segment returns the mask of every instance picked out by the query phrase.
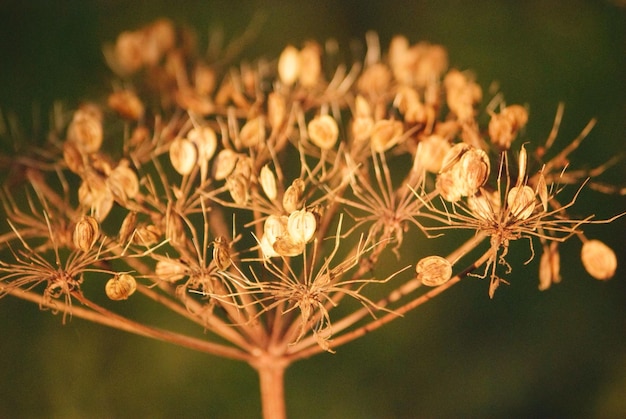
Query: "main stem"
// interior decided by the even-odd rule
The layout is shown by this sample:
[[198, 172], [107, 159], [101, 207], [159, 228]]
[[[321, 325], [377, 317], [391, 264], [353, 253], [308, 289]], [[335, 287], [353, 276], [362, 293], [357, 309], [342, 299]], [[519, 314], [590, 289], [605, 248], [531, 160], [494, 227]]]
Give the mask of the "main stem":
[[258, 371], [260, 382], [260, 389], [262, 409], [264, 419], [286, 419], [286, 409], [284, 387], [284, 373], [289, 363], [280, 357], [261, 357], [250, 364]]

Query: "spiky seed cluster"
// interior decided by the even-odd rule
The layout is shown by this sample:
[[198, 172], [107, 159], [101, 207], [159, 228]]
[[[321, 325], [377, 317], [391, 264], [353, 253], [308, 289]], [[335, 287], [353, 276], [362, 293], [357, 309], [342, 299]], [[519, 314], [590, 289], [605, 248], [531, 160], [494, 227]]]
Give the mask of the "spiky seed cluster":
[[[573, 236], [584, 238], [581, 261], [592, 277], [605, 280], [615, 274], [616, 254], [600, 242], [586, 239], [579, 228], [591, 220], [570, 218], [567, 213], [578, 195], [565, 205], [557, 200], [562, 187], [554, 182], [566, 178], [565, 163], [584, 135], [552, 160], [543, 161], [545, 153], [511, 145], [522, 136], [529, 117], [526, 108], [492, 99], [487, 127], [478, 116], [483, 93], [473, 74], [449, 67], [445, 48], [424, 42], [412, 44], [404, 36], [393, 37], [387, 53], [382, 53], [376, 33], [366, 34], [366, 54], [360, 62], [334, 65], [337, 43], [288, 45], [276, 60], [257, 60], [226, 69], [217, 50], [206, 56], [195, 52], [194, 37], [164, 18], [137, 30], [124, 32], [104, 51], [109, 64], [125, 88], [114, 91], [103, 104], [84, 103], [49, 134], [55, 149], [40, 154], [41, 162], [27, 161], [24, 173], [33, 190], [24, 195], [26, 211], [9, 196], [2, 199], [11, 230], [1, 240], [15, 262], [0, 261], [0, 295], [21, 288], [27, 293], [41, 292], [50, 308], [77, 299], [103, 322], [110, 312], [98, 306], [81, 287], [94, 271], [108, 274], [104, 292], [112, 300], [127, 300], [138, 288], [143, 295], [187, 317], [220, 339], [210, 342], [209, 351], [251, 361], [266, 350], [293, 360], [321, 350], [332, 351], [335, 336], [342, 344], [387, 321], [365, 318], [380, 311], [406, 310], [400, 299], [419, 298], [420, 285], [445, 288], [467, 273], [483, 267], [490, 278], [490, 296], [504, 279], [495, 267], [512, 268], [505, 259], [512, 242], [521, 238], [541, 242], [540, 289], [561, 281], [559, 243]], [[404, 262], [404, 236], [423, 241], [448, 229], [470, 229], [476, 236], [447, 256], [418, 256]], [[489, 244], [486, 254], [455, 275], [455, 266], [484, 240]], [[367, 284], [391, 282], [389, 295], [376, 303], [366, 296]], [[334, 308], [347, 296], [358, 303], [353, 312], [335, 322]], [[398, 267], [385, 279], [373, 277], [382, 265]], [[403, 268], [415, 264], [416, 277], [401, 280]], [[224, 58], [232, 57], [240, 42], [236, 40], [222, 52]], [[127, 265], [126, 273], [110, 272], [111, 261]], [[123, 146], [119, 146], [120, 124], [124, 126]], [[396, 258], [387, 259], [385, 250], [392, 250]], [[542, 148], [550, 148], [554, 140], [550, 138]]]

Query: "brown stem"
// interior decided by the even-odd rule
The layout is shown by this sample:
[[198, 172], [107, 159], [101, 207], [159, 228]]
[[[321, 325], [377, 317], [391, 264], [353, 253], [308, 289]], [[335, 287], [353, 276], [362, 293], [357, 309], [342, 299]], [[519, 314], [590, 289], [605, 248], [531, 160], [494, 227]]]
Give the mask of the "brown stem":
[[286, 409], [284, 387], [284, 373], [288, 365], [284, 357], [280, 355], [276, 356], [266, 354], [258, 358], [251, 364], [256, 370], [259, 375], [262, 410], [264, 419], [286, 419]]

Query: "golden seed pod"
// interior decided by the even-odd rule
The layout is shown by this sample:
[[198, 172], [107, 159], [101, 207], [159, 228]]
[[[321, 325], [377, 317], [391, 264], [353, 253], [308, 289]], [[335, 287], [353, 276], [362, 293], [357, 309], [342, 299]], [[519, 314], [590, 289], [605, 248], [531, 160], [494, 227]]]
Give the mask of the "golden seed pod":
[[128, 166], [126, 161], [126, 164], [121, 164], [112, 170], [106, 182], [109, 189], [115, 198], [119, 199], [123, 204], [129, 199], [135, 198], [139, 191], [139, 182], [137, 176], [133, 170]]
[[357, 82], [357, 88], [360, 93], [374, 95], [376, 96], [384, 94], [389, 88], [392, 78], [391, 70], [384, 64], [379, 62], [368, 66], [360, 76]]
[[268, 122], [271, 128], [275, 130], [280, 128], [285, 120], [287, 115], [287, 111], [285, 98], [280, 94], [276, 92], [272, 92], [268, 95], [267, 104], [267, 116]]
[[219, 152], [215, 159], [213, 164], [214, 176], [215, 180], [222, 180], [232, 173], [236, 165], [239, 158], [239, 155], [230, 149], [224, 149]]
[[615, 253], [612, 249], [602, 242], [594, 239], [585, 241], [582, 247], [581, 254], [581, 258], [583, 265], [589, 274], [596, 279], [601, 280], [605, 280], [610, 279], [614, 275], [617, 268], [617, 258]]
[[541, 204], [542, 204], [544, 211], [548, 211], [548, 207], [549, 199], [547, 184], [544, 176], [542, 172], [539, 177], [539, 179], [537, 183], [537, 195], [539, 196]]
[[313, 87], [317, 85], [321, 76], [321, 49], [318, 43], [312, 42], [307, 42], [299, 53], [299, 81], [303, 87]]
[[213, 260], [219, 270], [223, 271], [227, 269], [232, 264], [232, 259], [230, 253], [230, 247], [227, 239], [221, 236], [215, 238], [213, 245]]
[[218, 140], [215, 132], [210, 126], [202, 126], [200, 127], [194, 128], [189, 131], [186, 138], [192, 142], [196, 147], [198, 154], [198, 162], [208, 161], [213, 157], [217, 148]]
[[513, 128], [517, 131], [525, 126], [528, 120], [528, 112], [526, 108], [520, 105], [511, 105], [504, 108], [501, 112], [501, 114], [512, 122]]
[[226, 178], [226, 185], [233, 200], [236, 204], [240, 205], [244, 205], [248, 202], [249, 198], [249, 183], [246, 178], [242, 175], [234, 173]]
[[157, 278], [164, 281], [171, 282], [175, 282], [185, 277], [187, 273], [187, 268], [185, 265], [178, 261], [170, 259], [164, 259], [158, 261], [155, 268], [155, 273]]
[[105, 292], [108, 297], [112, 300], [117, 301], [121, 300], [125, 300], [135, 292], [137, 285], [135, 278], [129, 274], [119, 274], [121, 275], [116, 275], [112, 278], [108, 280], [105, 286]]
[[287, 213], [291, 213], [301, 207], [301, 202], [303, 197], [305, 184], [303, 180], [296, 178], [292, 183], [286, 190], [283, 196], [283, 208]]
[[269, 237], [265, 234], [261, 239], [259, 244], [264, 258], [271, 258], [275, 257], [280, 256], [274, 249], [273, 247], [273, 243], [271, 243]]
[[429, 256], [420, 260], [416, 266], [417, 279], [424, 285], [429, 286], [439, 286], [450, 280], [452, 273], [452, 264], [446, 259], [439, 256]]
[[186, 138], [176, 137], [170, 145], [169, 154], [172, 165], [177, 172], [182, 175], [189, 175], [197, 163], [198, 159], [198, 150], [193, 142]]
[[374, 121], [372, 117], [357, 117], [352, 121], [351, 126], [352, 135], [355, 142], [363, 142], [370, 138], [372, 130], [374, 125]]
[[331, 115], [319, 115], [310, 121], [307, 127], [309, 138], [316, 146], [323, 150], [328, 150], [332, 148], [338, 140], [339, 130], [336, 120]]
[[449, 202], [456, 202], [460, 200], [462, 196], [461, 190], [458, 185], [458, 179], [453, 171], [448, 170], [437, 175], [436, 180], [435, 187], [437, 191], [443, 199]]
[[98, 222], [94, 217], [85, 215], [77, 223], [74, 229], [73, 236], [73, 242], [75, 247], [85, 252], [89, 251], [93, 246], [98, 238], [99, 234], [99, 226]]
[[490, 170], [490, 164], [488, 155], [483, 150], [472, 148], [461, 156], [458, 165], [458, 170], [459, 170], [457, 179], [460, 181], [461, 192], [463, 196], [467, 196], [472, 195], [477, 192], [480, 187], [485, 184], [489, 176]]
[[207, 96], [211, 94], [215, 89], [216, 85], [216, 80], [217, 76], [215, 70], [210, 66], [202, 64], [198, 64], [195, 68], [194, 75], [194, 86], [196, 93], [202, 96]]
[[104, 181], [98, 177], [92, 176], [84, 179], [78, 190], [78, 197], [80, 204], [91, 209], [95, 218], [100, 221], [104, 220], [112, 208], [114, 203], [114, 199], [110, 190]]
[[85, 154], [89, 154], [94, 153], [100, 149], [103, 141], [103, 130], [101, 116], [96, 109], [86, 108], [79, 109], [74, 113], [73, 118], [68, 127], [67, 132], [67, 141], [74, 143], [79, 150]]
[[139, 120], [143, 115], [145, 111], [143, 103], [133, 91], [125, 89], [111, 93], [108, 98], [107, 102], [108, 106], [123, 118], [131, 120]]
[[461, 156], [471, 149], [471, 146], [465, 143], [457, 143], [449, 149], [443, 159], [441, 166], [440, 173], [448, 171], [460, 161]]
[[75, 143], [67, 141], [63, 143], [63, 158], [69, 170], [74, 173], [79, 174], [84, 171], [84, 161], [83, 156], [79, 150]]
[[276, 200], [277, 195], [277, 191], [276, 178], [274, 174], [268, 165], [264, 165], [260, 171], [259, 176], [259, 182], [266, 196], [272, 201]]
[[133, 241], [138, 244], [148, 247], [153, 245], [157, 243], [161, 236], [161, 231], [154, 225], [143, 225], [136, 228], [135, 233], [133, 237]]
[[277, 254], [281, 256], [287, 257], [291, 257], [299, 255], [304, 251], [306, 243], [294, 240], [288, 233], [278, 238], [274, 243], [272, 247]]
[[520, 187], [513, 187], [508, 191], [507, 202], [509, 209], [513, 216], [520, 220], [524, 220], [531, 216], [535, 207], [535, 194], [531, 187], [527, 186]]
[[281, 52], [278, 62], [278, 72], [281, 82], [288, 86], [294, 85], [300, 74], [300, 57], [298, 49], [291, 45], [289, 45]]
[[357, 95], [355, 99], [354, 112], [353, 116], [356, 118], [368, 118], [372, 116], [372, 110], [369, 102], [361, 95]]
[[500, 206], [500, 199], [497, 191], [490, 192], [483, 190], [481, 192], [468, 197], [467, 200], [468, 208], [470, 209], [474, 216], [483, 220], [490, 221], [496, 220], [499, 216]]
[[560, 272], [560, 254], [558, 250], [558, 243], [554, 241], [548, 245], [544, 245], [539, 267], [539, 290], [543, 291], [549, 288], [554, 283], [559, 283], [561, 279]]
[[287, 231], [289, 235], [294, 241], [299, 242], [307, 243], [312, 240], [317, 229], [317, 220], [314, 214], [303, 209], [304, 210], [298, 210], [291, 213], [288, 218], [287, 225]]
[[242, 146], [246, 148], [251, 148], [263, 143], [265, 140], [266, 135], [265, 126], [265, 122], [264, 117], [261, 116], [248, 120], [241, 129], [239, 135], [239, 140]]
[[264, 223], [264, 237], [272, 246], [276, 240], [286, 234], [287, 230], [288, 216], [283, 216], [271, 215], [267, 217]]
[[382, 119], [375, 122], [371, 132], [371, 146], [374, 152], [381, 153], [396, 145], [400, 139], [403, 133], [403, 127], [402, 122], [394, 120]]
[[420, 140], [416, 154], [416, 159], [418, 160], [420, 167], [424, 168], [427, 171], [433, 173], [437, 173], [441, 170], [444, 159], [451, 147], [448, 141], [444, 137], [434, 134]]
[[127, 214], [122, 223], [119, 232], [118, 239], [121, 244], [125, 244], [130, 238], [135, 230], [137, 219], [137, 213], [134, 211], [132, 211]]
[[180, 215], [169, 206], [166, 212], [165, 221], [165, 236], [171, 245], [175, 247], [179, 246], [183, 246], [187, 238], [186, 233], [186, 227], [185, 223]]

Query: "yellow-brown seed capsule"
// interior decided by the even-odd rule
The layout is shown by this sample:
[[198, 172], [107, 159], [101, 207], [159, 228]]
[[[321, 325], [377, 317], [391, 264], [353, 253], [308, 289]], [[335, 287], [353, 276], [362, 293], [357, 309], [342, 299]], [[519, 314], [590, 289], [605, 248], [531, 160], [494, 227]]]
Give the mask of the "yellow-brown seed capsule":
[[265, 121], [263, 117], [257, 117], [248, 121], [247, 121], [241, 129], [239, 135], [239, 139], [241, 146], [247, 148], [254, 147], [264, 142], [266, 133], [265, 130]]
[[125, 204], [127, 200], [135, 197], [139, 191], [139, 182], [137, 176], [133, 170], [129, 167], [127, 161], [125, 164], [121, 164], [111, 171], [106, 183], [113, 196], [121, 202]]
[[89, 251], [95, 243], [99, 235], [99, 225], [97, 220], [91, 216], [83, 216], [76, 224], [73, 235], [73, 244], [79, 249], [85, 252]]
[[118, 301], [121, 300], [125, 300], [135, 292], [137, 285], [135, 278], [129, 274], [119, 274], [121, 275], [116, 275], [112, 278], [108, 280], [105, 286], [105, 292], [108, 297], [112, 300]]
[[213, 253], [213, 259], [218, 269], [222, 271], [226, 270], [231, 265], [232, 261], [230, 253], [229, 245], [228, 240], [221, 236], [215, 238], [213, 245], [214, 246]]
[[338, 138], [339, 130], [336, 120], [331, 115], [320, 115], [310, 121], [307, 127], [309, 138], [316, 146], [323, 150], [329, 150], [334, 146]]
[[277, 194], [277, 190], [276, 179], [272, 171], [267, 164], [260, 170], [259, 178], [259, 182], [266, 196], [272, 201], [276, 200]]
[[215, 180], [222, 180], [232, 173], [236, 165], [239, 158], [239, 155], [232, 150], [228, 149], [224, 149], [218, 153], [214, 161], [213, 166], [214, 176]]
[[438, 286], [450, 280], [452, 273], [452, 264], [446, 259], [439, 256], [429, 256], [420, 260], [416, 266], [417, 279], [421, 281], [423, 285], [430, 286]]
[[512, 187], [509, 192], [507, 198], [507, 203], [512, 215], [521, 220], [524, 220], [530, 217], [534, 210], [535, 206], [535, 197], [534, 192], [531, 187], [527, 186], [521, 187]]
[[170, 145], [169, 154], [172, 165], [177, 172], [182, 175], [189, 175], [197, 163], [198, 159], [198, 151], [193, 142], [188, 139], [179, 137], [174, 139]]
[[134, 211], [132, 211], [127, 214], [122, 223], [119, 232], [118, 239], [121, 244], [126, 244], [135, 230], [137, 219], [137, 213]]
[[93, 107], [86, 107], [77, 110], [74, 114], [73, 118], [68, 127], [67, 134], [67, 141], [74, 143], [79, 150], [85, 154], [90, 154], [99, 150], [103, 140], [103, 130], [101, 116]]
[[280, 55], [278, 62], [278, 72], [281, 82], [288, 86], [290, 86], [294, 84], [298, 78], [300, 73], [300, 58], [298, 49], [291, 45], [288, 45]]
[[304, 181], [298, 178], [292, 182], [285, 192], [283, 196], [283, 208], [287, 213], [291, 213], [296, 210], [300, 208], [305, 186]]
[[398, 143], [403, 133], [403, 127], [402, 122], [393, 120], [383, 119], [375, 122], [371, 132], [371, 146], [374, 151], [380, 153], [385, 151]]
[[287, 231], [293, 240], [297, 242], [307, 243], [312, 240], [317, 229], [317, 221], [314, 214], [303, 209], [304, 210], [296, 210], [289, 215], [287, 223]]
[[122, 90], [110, 94], [107, 101], [108, 106], [122, 117], [131, 120], [137, 120], [143, 116], [145, 110], [142, 102], [133, 91], [127, 90]]
[[583, 265], [589, 274], [596, 279], [601, 280], [605, 280], [610, 279], [614, 275], [617, 268], [617, 258], [614, 251], [604, 243], [598, 240], [588, 240], [582, 245], [581, 258]]
[[158, 261], [155, 268], [155, 273], [158, 279], [169, 282], [175, 282], [183, 278], [187, 273], [187, 267], [183, 264], [175, 260], [169, 259], [164, 259]]

